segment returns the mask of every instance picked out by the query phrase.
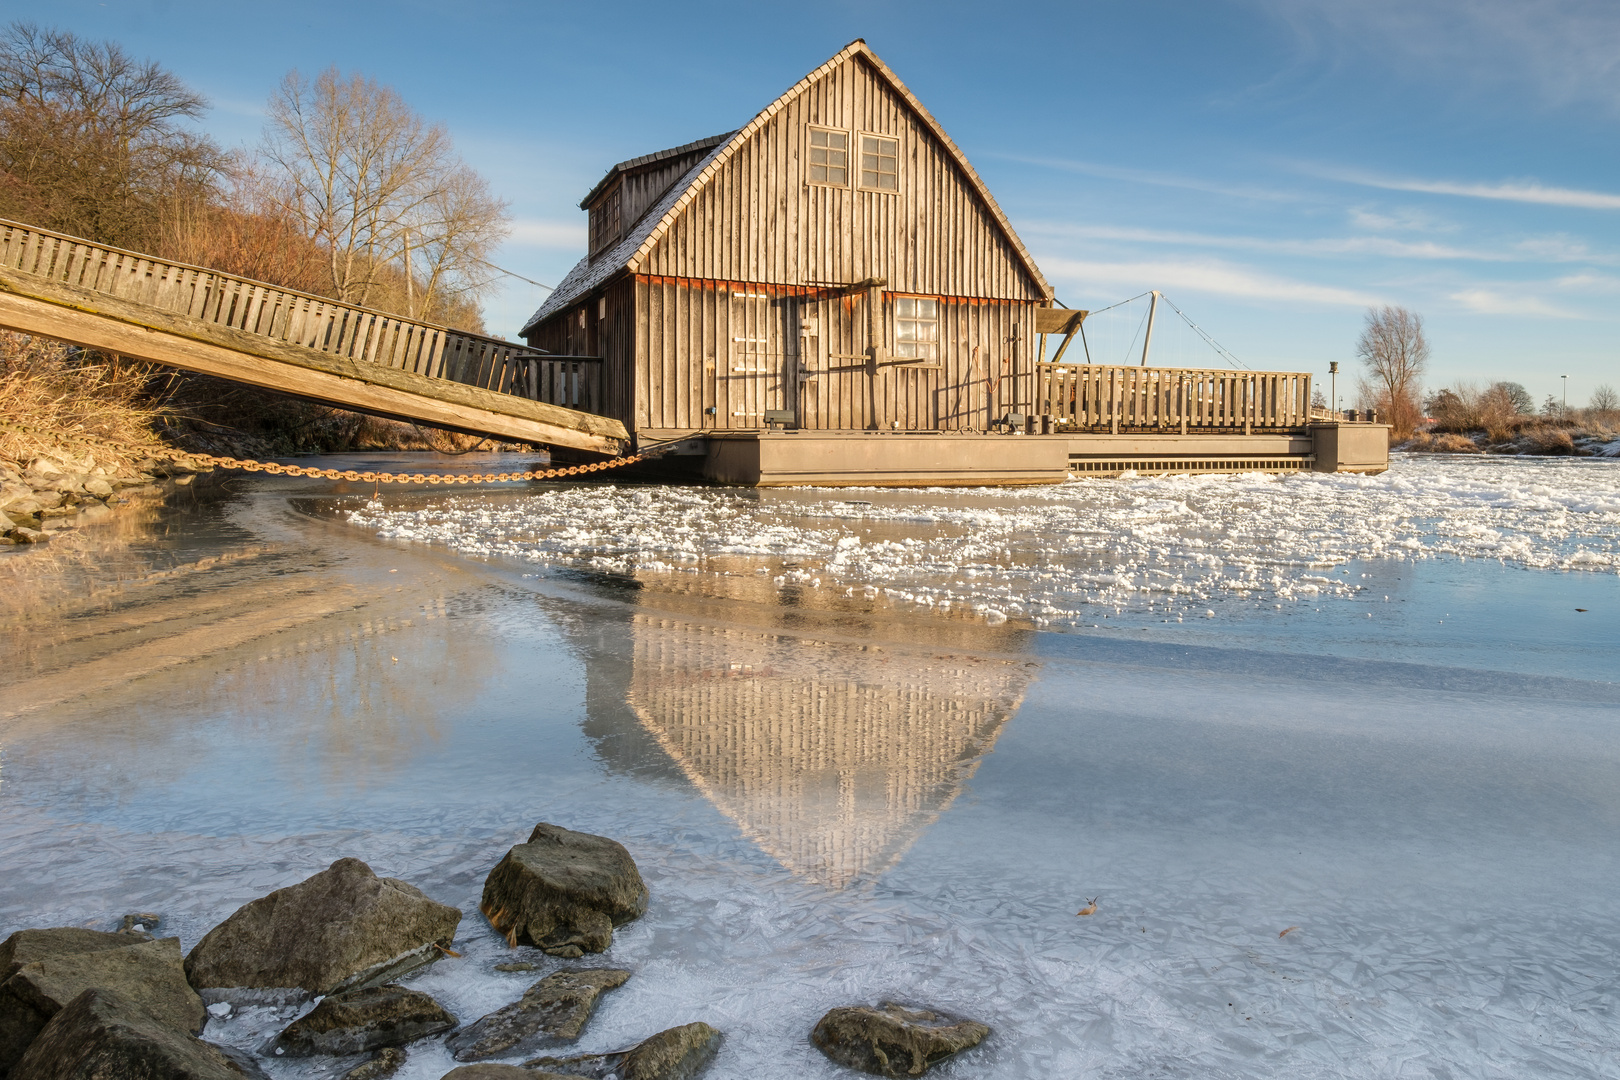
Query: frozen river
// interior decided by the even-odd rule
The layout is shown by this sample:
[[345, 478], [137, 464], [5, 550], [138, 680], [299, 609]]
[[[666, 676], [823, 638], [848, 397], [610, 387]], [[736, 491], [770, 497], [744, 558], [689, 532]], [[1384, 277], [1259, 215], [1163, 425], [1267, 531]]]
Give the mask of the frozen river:
[[[1384, 477], [1143, 478], [1002, 491], [739, 491], [618, 485], [372, 493], [287, 479], [244, 479], [0, 561], [0, 934], [29, 925], [109, 925], [127, 911], [160, 911], [186, 947], [238, 905], [352, 854], [464, 910], [458, 950], [415, 981], [467, 1021], [513, 999], [539, 975], [494, 973], [508, 952], [475, 911], [485, 872], [540, 819], [619, 838], [634, 853], [653, 894], [648, 915], [618, 932], [607, 960], [637, 973], [604, 1001], [580, 1048], [613, 1049], [677, 1023], [706, 1019], [728, 1036], [710, 1077], [841, 1075], [807, 1043], [808, 1029], [829, 1006], [894, 997], [955, 1009], [991, 1024], [992, 1038], [934, 1074], [949, 1077], [1602, 1077], [1620, 1068], [1620, 464], [1595, 461], [1400, 459]], [[205, 1035], [251, 1045], [278, 1021], [252, 1010]], [[437, 1079], [453, 1062], [434, 1042], [416, 1046], [402, 1077]], [[321, 1072], [271, 1061], [276, 1076]]]

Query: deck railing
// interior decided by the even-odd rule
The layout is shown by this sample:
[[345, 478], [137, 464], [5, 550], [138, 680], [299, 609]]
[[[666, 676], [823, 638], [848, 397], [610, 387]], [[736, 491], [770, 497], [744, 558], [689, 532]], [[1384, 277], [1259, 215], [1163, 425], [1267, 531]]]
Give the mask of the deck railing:
[[1312, 375], [1305, 373], [1039, 363], [1036, 370], [1035, 414], [1044, 419], [1043, 430], [1121, 433], [1144, 431], [1241, 432], [1295, 430], [1309, 424]]
[[514, 359], [517, 388], [511, 391], [537, 400], [586, 412], [602, 414], [602, 359], [598, 357], [563, 356], [530, 353]]
[[600, 398], [599, 361], [592, 377], [590, 358], [549, 358], [516, 344], [296, 291], [213, 270], [158, 258], [0, 219], [0, 267], [250, 334], [347, 358], [592, 412]]

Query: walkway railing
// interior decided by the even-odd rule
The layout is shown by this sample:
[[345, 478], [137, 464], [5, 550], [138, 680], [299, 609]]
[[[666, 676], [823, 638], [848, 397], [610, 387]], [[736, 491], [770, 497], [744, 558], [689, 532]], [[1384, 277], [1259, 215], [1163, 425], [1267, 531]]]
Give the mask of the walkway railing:
[[1121, 433], [1147, 431], [1240, 432], [1297, 430], [1309, 425], [1312, 375], [1303, 373], [1039, 363], [1036, 370], [1035, 414], [1044, 419], [1043, 430], [1054, 432], [1072, 431]]
[[0, 218], [0, 267], [277, 341], [319, 350], [333, 355], [592, 412], [600, 398], [600, 376], [590, 377], [591, 358], [549, 358], [513, 343], [356, 306], [216, 271], [102, 245]]

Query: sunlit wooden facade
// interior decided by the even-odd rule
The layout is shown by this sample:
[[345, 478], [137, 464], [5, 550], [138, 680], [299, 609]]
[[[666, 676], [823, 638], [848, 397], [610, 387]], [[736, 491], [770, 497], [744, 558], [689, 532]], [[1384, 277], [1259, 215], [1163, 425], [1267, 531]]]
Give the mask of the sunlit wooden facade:
[[1035, 390], [1035, 309], [1051, 305], [1051, 289], [976, 172], [932, 116], [864, 43], [857, 40], [799, 82], [737, 131], [616, 165], [581, 204], [590, 216], [590, 250], [522, 331], [530, 345], [557, 354], [601, 357], [601, 410], [643, 437], [758, 430], [773, 422], [801, 430], [984, 431], [1008, 412], [1030, 412]]

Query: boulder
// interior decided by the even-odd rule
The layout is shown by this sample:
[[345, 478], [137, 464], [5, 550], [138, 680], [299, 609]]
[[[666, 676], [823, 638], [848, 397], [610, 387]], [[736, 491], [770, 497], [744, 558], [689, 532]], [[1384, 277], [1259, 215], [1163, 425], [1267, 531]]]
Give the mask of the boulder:
[[371, 1058], [343, 1074], [342, 1080], [386, 1080], [394, 1075], [405, 1063], [407, 1059], [405, 1051], [397, 1047], [385, 1047], [375, 1052]]
[[36, 529], [18, 525], [7, 534], [16, 544], [38, 544], [48, 542], [50, 538], [47, 533]]
[[354, 990], [324, 998], [312, 1011], [293, 1022], [274, 1039], [268, 1051], [278, 1056], [306, 1057], [318, 1054], [335, 1056], [362, 1053], [385, 1047], [395, 1047], [454, 1028], [457, 1020], [428, 994], [395, 984]]
[[301, 883], [276, 891], [244, 906], [204, 936], [185, 959], [186, 974], [205, 1000], [283, 1004], [384, 983], [438, 958], [451, 941], [462, 914], [457, 908], [435, 902], [404, 880], [377, 877], [363, 861], [346, 857]]
[[79, 994], [55, 1015], [10, 1073], [9, 1080], [128, 1080], [134, 1078], [157, 1080], [262, 1080], [264, 1073], [255, 1066], [173, 1027], [143, 1010], [134, 1000], [116, 990], [93, 988]]
[[84, 481], [82, 486], [84, 491], [92, 495], [104, 498], [113, 494], [114, 489], [112, 484], [102, 477], [93, 477]]
[[46, 959], [94, 952], [142, 943], [151, 939], [150, 935], [120, 932], [105, 932], [75, 927], [28, 929], [17, 931], [0, 943], [0, 982], [6, 980], [24, 965]]
[[553, 1074], [543, 1074], [517, 1066], [505, 1064], [482, 1063], [460, 1066], [445, 1074], [440, 1080], [553, 1080]]
[[63, 952], [23, 964], [0, 985], [0, 1075], [15, 1064], [56, 1014], [88, 988], [116, 991], [158, 1022], [182, 1033], [199, 1034], [206, 1018], [203, 1002], [185, 980], [178, 937], [72, 954]]
[[602, 1080], [612, 1077], [616, 1080], [691, 1080], [705, 1071], [717, 1052], [722, 1041], [722, 1033], [707, 1024], [699, 1022], [665, 1030], [627, 1050], [613, 1053], [556, 1058], [544, 1057], [524, 1062], [524, 1068], [547, 1070], [569, 1076], [582, 1076]]
[[539, 823], [526, 843], [513, 847], [487, 877], [479, 909], [510, 945], [530, 944], [551, 955], [570, 959], [609, 948], [613, 927], [639, 917], [647, 908], [648, 892], [628, 851], [612, 839]]
[[622, 985], [632, 975], [629, 971], [610, 969], [580, 969], [555, 972], [533, 984], [520, 1000], [487, 1015], [452, 1036], [446, 1043], [457, 1061], [475, 1061], [507, 1053], [524, 1052], [577, 1041], [602, 992]]
[[975, 1021], [953, 1017], [928, 1009], [912, 1009], [887, 1001], [876, 1008], [866, 1006], [840, 1007], [829, 1011], [814, 1028], [810, 1039], [829, 1059], [846, 1066], [885, 1077], [910, 1077], [920, 1075], [937, 1063], [962, 1050], [976, 1045], [991, 1032], [987, 1026]]

